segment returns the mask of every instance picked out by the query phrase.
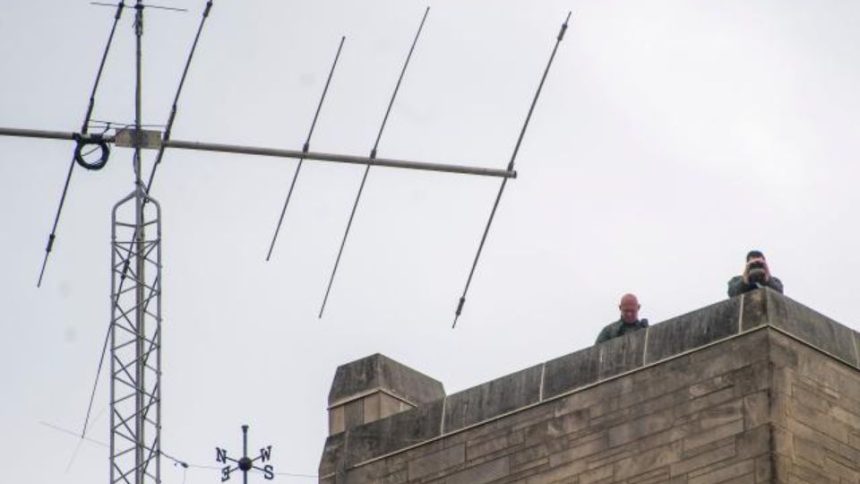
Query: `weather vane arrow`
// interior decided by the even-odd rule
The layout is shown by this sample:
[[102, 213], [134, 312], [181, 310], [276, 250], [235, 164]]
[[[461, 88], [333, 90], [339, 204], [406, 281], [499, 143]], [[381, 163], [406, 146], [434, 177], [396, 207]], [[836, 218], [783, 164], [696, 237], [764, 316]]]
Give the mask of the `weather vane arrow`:
[[[239, 459], [235, 459], [228, 456], [228, 451], [216, 446], [216, 461], [224, 465], [221, 470], [221, 482], [225, 482], [229, 480], [233, 472], [239, 469], [243, 474], [243, 483], [247, 484], [248, 480], [248, 472], [252, 470], [256, 470], [263, 473], [265, 480], [272, 480], [274, 477], [274, 470], [272, 464], [266, 464], [271, 460], [272, 446], [270, 445], [261, 448], [257, 457], [253, 458], [248, 456], [248, 425], [242, 425], [243, 439], [243, 455]], [[258, 460], [263, 467], [255, 465]]]

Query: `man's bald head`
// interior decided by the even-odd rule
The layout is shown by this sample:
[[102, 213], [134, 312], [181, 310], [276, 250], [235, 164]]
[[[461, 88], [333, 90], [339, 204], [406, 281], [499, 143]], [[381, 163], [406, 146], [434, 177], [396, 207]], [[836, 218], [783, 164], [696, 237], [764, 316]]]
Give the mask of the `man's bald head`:
[[640, 308], [640, 305], [637, 298], [634, 294], [628, 293], [622, 296], [619, 306], [622, 321], [629, 324], [635, 323], [638, 319], [638, 312]]

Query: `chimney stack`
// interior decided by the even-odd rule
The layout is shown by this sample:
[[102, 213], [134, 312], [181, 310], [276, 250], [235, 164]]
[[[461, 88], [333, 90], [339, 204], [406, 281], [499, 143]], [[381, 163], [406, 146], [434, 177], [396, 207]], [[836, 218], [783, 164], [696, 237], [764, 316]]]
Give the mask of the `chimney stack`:
[[345, 430], [389, 416], [444, 397], [445, 393], [442, 383], [378, 353], [340, 366], [336, 371], [328, 399], [329, 423], [329, 435], [337, 434]]

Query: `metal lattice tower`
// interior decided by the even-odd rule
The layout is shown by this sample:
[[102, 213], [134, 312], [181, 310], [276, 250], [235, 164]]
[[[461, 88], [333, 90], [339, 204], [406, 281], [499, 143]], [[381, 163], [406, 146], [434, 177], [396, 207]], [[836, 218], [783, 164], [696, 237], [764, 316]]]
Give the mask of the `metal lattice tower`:
[[110, 370], [111, 377], [110, 392], [110, 465], [111, 483], [160, 483], [161, 425], [161, 256], [161, 212], [159, 204], [139, 187], [114, 206], [112, 220], [112, 254]]
[[[142, 142], [136, 138], [133, 161], [135, 181], [133, 191], [114, 206], [112, 214], [112, 290], [110, 390], [110, 483], [160, 484], [161, 427], [161, 216], [159, 204], [148, 195], [142, 176]], [[141, 131], [142, 66], [143, 2], [136, 0], [134, 27], [136, 43], [135, 139]], [[130, 283], [129, 288], [124, 284], [128, 278]]]

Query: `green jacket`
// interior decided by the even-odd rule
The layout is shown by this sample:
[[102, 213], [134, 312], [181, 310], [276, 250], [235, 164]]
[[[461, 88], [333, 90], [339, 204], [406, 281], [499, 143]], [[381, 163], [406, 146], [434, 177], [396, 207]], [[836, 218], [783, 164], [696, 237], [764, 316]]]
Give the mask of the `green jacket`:
[[778, 278], [771, 276], [769, 280], [763, 286], [756, 283], [748, 284], [744, 283], [742, 276], [734, 276], [728, 283], [728, 296], [733, 297], [756, 289], [760, 287], [768, 287], [780, 293], [783, 293], [783, 284]]
[[620, 319], [618, 321], [611, 323], [602, 329], [598, 336], [595, 345], [614, 338], [619, 337], [627, 333], [648, 327], [648, 320], [644, 318], [633, 323], [626, 323]]

